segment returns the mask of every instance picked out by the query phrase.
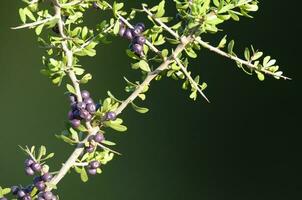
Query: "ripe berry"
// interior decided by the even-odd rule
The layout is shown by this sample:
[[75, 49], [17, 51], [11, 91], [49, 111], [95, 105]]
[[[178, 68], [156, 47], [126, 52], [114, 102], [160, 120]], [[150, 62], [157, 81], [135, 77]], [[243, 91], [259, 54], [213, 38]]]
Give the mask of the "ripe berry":
[[46, 199], [40, 196], [36, 199], [39, 200], [44, 200]]
[[83, 102], [78, 102], [77, 105], [77, 107], [79, 110], [84, 109], [86, 108], [86, 104]]
[[111, 112], [106, 113], [106, 120], [112, 121], [116, 120], [117, 116], [115, 112], [109, 111]]
[[69, 111], [68, 114], [68, 119], [70, 120], [74, 119], [74, 116], [73, 111]]
[[48, 191], [47, 191], [43, 193], [43, 196], [45, 200], [52, 200], [53, 196], [54, 196], [52, 192]]
[[74, 119], [70, 121], [71, 125], [72, 125], [72, 127], [76, 128], [80, 126], [81, 122], [81, 121], [77, 119]]
[[40, 182], [35, 183], [35, 187], [40, 191], [43, 191], [46, 187], [45, 183], [42, 181], [38, 181]]
[[11, 191], [13, 195], [17, 195], [18, 191], [20, 190], [18, 186], [12, 186], [11, 189]]
[[143, 46], [139, 44], [133, 44], [131, 47], [132, 51], [136, 53], [137, 55], [142, 56], [143, 54]]
[[9, 200], [7, 198], [3, 197], [1, 198], [0, 199], [1, 200]]
[[127, 39], [132, 40], [133, 38], [132, 30], [128, 28], [127, 28], [124, 33], [123, 37]]
[[38, 163], [33, 163], [31, 166], [32, 170], [36, 172], [40, 172], [42, 168], [42, 166]]
[[96, 107], [94, 103], [93, 103], [86, 105], [86, 108], [88, 112], [93, 113], [96, 111]]
[[54, 176], [50, 175], [52, 174], [46, 173], [42, 175], [41, 179], [45, 182], [49, 182], [52, 178]]
[[81, 91], [81, 95], [83, 99], [86, 99], [90, 97], [90, 93], [86, 90], [82, 90], [84, 91]]
[[92, 175], [96, 175], [97, 173], [97, 169], [88, 169], [88, 174]]
[[144, 23], [138, 23], [135, 25], [135, 29], [140, 29], [141, 33], [142, 32], [145, 30], [145, 26]]
[[26, 159], [24, 163], [26, 167], [30, 167], [34, 162], [31, 158], [27, 159]]
[[103, 134], [99, 133], [97, 133], [94, 137], [94, 141], [98, 143], [102, 142], [104, 139], [105, 139]]
[[87, 123], [88, 122], [92, 120], [92, 115], [90, 114], [88, 115], [87, 115], [85, 119]]
[[89, 168], [92, 169], [96, 169], [100, 167], [100, 163], [97, 161], [92, 161], [91, 163], [90, 161]]
[[33, 176], [35, 174], [34, 170], [30, 167], [26, 167], [25, 169], [25, 173], [29, 176]]
[[86, 105], [89, 104], [95, 103], [94, 102], [92, 98], [86, 98], [85, 100], [84, 98], [84, 102]]
[[81, 119], [80, 115], [80, 111], [78, 110], [74, 110], [73, 113], [73, 118], [71, 119], [76, 119], [80, 120]]
[[143, 45], [143, 43], [144, 45], [146, 41], [145, 37], [141, 36], [136, 36], [138, 37], [135, 37], [133, 42], [137, 44]]
[[90, 146], [86, 148], [86, 152], [88, 153], [92, 153], [94, 151], [95, 147], [92, 145], [90, 145]]
[[73, 104], [74, 103], [77, 101], [75, 95], [71, 94], [72, 95], [69, 95], [70, 102]]
[[125, 32], [127, 28], [124, 26], [120, 26], [119, 33], [120, 36], [123, 37]]
[[29, 194], [25, 195], [22, 199], [23, 200], [31, 200], [32, 199], [30, 195]]
[[23, 198], [26, 194], [23, 190], [19, 190], [17, 193], [17, 195], [19, 198]]
[[141, 33], [141, 29], [135, 28], [136, 29], [132, 29], [132, 35], [135, 37], [139, 36], [142, 32]]
[[88, 116], [89, 115], [91, 114], [86, 110], [80, 110], [80, 117], [84, 119], [86, 119]]

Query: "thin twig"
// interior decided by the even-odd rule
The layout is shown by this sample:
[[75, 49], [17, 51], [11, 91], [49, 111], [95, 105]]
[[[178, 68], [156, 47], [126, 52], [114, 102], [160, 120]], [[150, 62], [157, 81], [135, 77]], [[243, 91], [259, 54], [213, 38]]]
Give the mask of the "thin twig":
[[291, 78], [281, 75], [276, 74], [270, 71], [263, 69], [258, 69], [258, 67], [247, 61], [239, 58], [235, 56], [229, 54], [225, 52], [218, 48], [211, 45], [206, 42], [205, 42], [199, 38], [197, 38], [196, 41], [205, 48], [216, 53], [220, 55], [228, 58], [244, 65], [254, 70], [270, 75], [276, 77], [282, 78], [285, 80], [292, 80]]
[[42, 24], [46, 23], [55, 19], [56, 19], [56, 16], [52, 16], [54, 17], [46, 18], [47, 19], [37, 21], [32, 23], [28, 23], [20, 26], [15, 27], [11, 27], [11, 29], [16, 30], [16, 29], [31, 28], [39, 25]]
[[188, 79], [191, 84], [203, 97], [204, 98], [206, 99], [209, 104], [210, 102], [208, 98], [207, 98], [198, 85], [195, 81], [191, 76], [190, 73], [189, 73], [181, 62], [179, 58], [175, 57], [174, 59], [179, 67], [180, 67], [183, 72]]
[[[196, 40], [199, 44], [208, 49], [211, 51], [215, 52], [218, 54], [231, 59], [244, 65], [254, 70], [270, 75], [276, 77], [282, 78], [286, 80], [291, 80], [291, 78], [281, 75], [276, 74], [270, 71], [263, 69], [259, 69], [251, 63], [235, 56], [233, 56], [215, 47], [214, 47], [207, 43], [203, 41], [198, 37], [197, 36]], [[145, 6], [143, 6], [143, 10], [156, 22], [168, 32], [177, 39], [181, 38], [180, 37], [177, 33], [170, 28], [164, 23], [159, 19], [154, 16]], [[248, 1], [243, 4], [245, 4], [251, 2], [249, 1]], [[242, 5], [242, 4], [238, 4], [237, 7]]]

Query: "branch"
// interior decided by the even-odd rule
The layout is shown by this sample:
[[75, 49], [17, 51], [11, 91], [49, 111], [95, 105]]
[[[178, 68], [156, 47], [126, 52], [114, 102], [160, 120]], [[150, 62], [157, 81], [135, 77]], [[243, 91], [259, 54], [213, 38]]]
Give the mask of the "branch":
[[220, 49], [213, 46], [212, 46], [206, 42], [203, 41], [199, 38], [197, 38], [196, 41], [205, 48], [216, 53], [220, 55], [228, 58], [244, 65], [250, 68], [251, 69], [267, 74], [272, 76], [282, 78], [285, 80], [292, 80], [291, 78], [281, 75], [276, 74], [270, 71], [264, 69], [260, 69], [259, 71], [258, 67], [247, 61], [239, 58], [235, 56], [229, 54], [225, 52]]
[[16, 30], [16, 29], [31, 28], [35, 26], [39, 26], [38, 25], [46, 23], [55, 19], [56, 19], [56, 16], [52, 16], [54, 17], [47, 18], [43, 20], [37, 21], [32, 23], [28, 23], [20, 26], [15, 27], [11, 27], [11, 29]]
[[188, 44], [194, 41], [194, 37], [193, 36], [190, 36], [186, 37], [182, 37], [181, 41], [183, 42], [177, 46], [177, 47], [174, 51], [171, 56], [170, 56], [157, 68], [153, 71], [149, 73], [145, 79], [129, 97], [124, 101], [122, 103], [115, 111], [117, 115], [121, 113], [127, 106], [127, 105], [131, 103], [137, 98], [139, 94], [141, 94], [146, 86], [149, 86], [149, 84], [158, 74], [167, 69], [168, 69], [169, 64], [170, 64], [173, 62], [174, 58], [179, 56], [180, 54], [185, 48]]
[[191, 76], [190, 73], [189, 73], [181, 62], [179, 58], [175, 57], [174, 59], [179, 67], [180, 67], [183, 72], [188, 79], [191, 84], [193, 87], [194, 88], [206, 99], [208, 103], [210, 103], [209, 99], [206, 97], [198, 85]]
[[[291, 78], [281, 75], [276, 74], [270, 71], [263, 69], [258, 69], [258, 67], [249, 62], [239, 58], [235, 56], [230, 55], [223, 51], [218, 48], [214, 47], [203, 41], [198, 37], [197, 36], [196, 40], [199, 44], [208, 49], [211, 51], [215, 52], [218, 54], [223, 56], [240, 63], [246, 66], [251, 69], [270, 75], [276, 77], [282, 78], [286, 80], [291, 80]], [[181, 38], [180, 37], [177, 33], [170, 28], [164, 23], [159, 19], [154, 16], [145, 6], [143, 6], [143, 10], [156, 22], [168, 32], [177, 39]], [[237, 5], [237, 7], [250, 2], [252, 1], [247, 1], [245, 2]], [[186, 74], [186, 73], [184, 70], [183, 72]]]
[[[50, 181], [50, 185], [57, 185], [70, 169], [75, 164], [77, 160], [83, 152], [84, 150], [84, 146], [85, 142], [87, 142], [90, 135], [94, 135], [95, 134], [99, 131], [99, 127], [95, 127], [93, 128], [89, 122], [86, 123], [86, 127], [88, 130], [88, 135], [83, 141], [78, 144], [76, 148], [59, 171], [57, 175]], [[68, 48], [68, 44], [66, 40], [61, 41], [62, 48], [63, 50], [66, 55], [67, 61], [67, 68], [68, 74], [72, 82], [76, 92], [77, 99], [80, 103], [82, 100], [81, 92], [80, 88], [79, 83], [73, 70], [72, 71], [73, 61], [73, 55], [72, 51]], [[54, 4], [55, 16], [59, 19], [58, 22], [58, 26], [60, 34], [62, 38], [66, 38], [66, 36], [64, 32], [64, 22], [61, 16], [61, 8], [57, 5], [59, 5], [58, 0], [51, 0]], [[46, 190], [52, 190], [51, 186]]]

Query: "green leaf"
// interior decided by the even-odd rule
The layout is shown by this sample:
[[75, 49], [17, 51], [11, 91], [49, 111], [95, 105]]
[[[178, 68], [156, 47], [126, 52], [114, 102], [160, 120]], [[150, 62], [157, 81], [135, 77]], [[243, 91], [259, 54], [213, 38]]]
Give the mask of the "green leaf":
[[235, 44], [234, 40], [231, 40], [228, 45], [228, 53], [231, 54], [233, 53], [234, 44]]
[[75, 94], [76, 96], [76, 92], [73, 86], [69, 84], [67, 84], [66, 87], [68, 91], [72, 94]]
[[151, 70], [148, 63], [144, 60], [140, 60], [142, 61], [139, 61], [139, 68], [143, 70], [143, 71], [150, 72]]
[[248, 48], [245, 48], [244, 55], [245, 58], [248, 62], [250, 59], [250, 52]]
[[158, 7], [157, 12], [155, 15], [156, 18], [158, 18], [162, 17], [165, 13], [165, 0], [163, 0], [159, 3]]
[[20, 18], [23, 23], [26, 23], [26, 16], [24, 11], [21, 7], [19, 10], [19, 14]]
[[100, 143], [110, 146], [115, 146], [116, 144], [116, 143], [106, 140], [104, 140]]
[[92, 79], [92, 76], [89, 72], [88, 74], [85, 74], [80, 81], [81, 84], [85, 84], [89, 82], [88, 81]]
[[221, 40], [218, 46], [216, 47], [219, 48], [224, 48], [227, 42], [227, 38], [226, 40], [227, 36], [226, 34]]
[[116, 36], [119, 32], [120, 28], [120, 24], [119, 20], [116, 20], [113, 31]]
[[38, 35], [38, 37], [41, 33], [43, 29], [44, 25], [45, 24], [40, 24], [42, 25], [37, 26], [35, 30], [36, 35]]
[[265, 77], [263, 73], [256, 71], [258, 79], [261, 81], [264, 81], [265, 79]]
[[148, 112], [150, 110], [147, 108], [140, 107], [136, 105], [132, 102], [131, 104], [134, 110], [138, 112], [138, 113], [142, 113], [143, 114]]
[[85, 168], [83, 167], [81, 170], [80, 176], [82, 181], [85, 182], [89, 181], [88, 180], [88, 176]]

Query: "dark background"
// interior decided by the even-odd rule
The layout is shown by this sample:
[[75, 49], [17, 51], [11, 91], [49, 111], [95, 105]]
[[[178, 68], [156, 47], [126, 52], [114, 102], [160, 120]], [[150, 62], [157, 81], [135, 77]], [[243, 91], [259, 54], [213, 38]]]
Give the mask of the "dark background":
[[[228, 22], [222, 26], [227, 34], [237, 42], [239, 51], [251, 44], [276, 58], [282, 69], [293, 81], [278, 81], [269, 77], [265, 82], [259, 82], [255, 76], [251, 77], [246, 75], [237, 68], [234, 63], [205, 50], [201, 50], [199, 59], [192, 61], [192, 70], [210, 85], [206, 92], [212, 103], [208, 104], [200, 98], [196, 103], [188, 99], [188, 94], [180, 89], [181, 83], [169, 80], [153, 83], [145, 105], [152, 109], [147, 115], [140, 115], [128, 108], [122, 117], [130, 130], [124, 134], [114, 133], [107, 136], [118, 143], [117, 149], [123, 153], [123, 157], [117, 157], [105, 167], [102, 175], [92, 178], [89, 183], [83, 184], [75, 173], [66, 176], [59, 186], [58, 192], [63, 200], [91, 199], [118, 200], [122, 199], [169, 200], [199, 199], [210, 200], [268, 200], [301, 199], [301, 123], [301, 57], [300, 53], [301, 21], [298, 0], [285, 4], [280, 1], [265, 0], [260, 2], [260, 10], [255, 15], [255, 20], [243, 19], [239, 22]], [[50, 164], [53, 170], [57, 170], [73, 149], [53, 137], [63, 129], [68, 107], [68, 103], [64, 94], [65, 87], [55, 88], [46, 77], [40, 75], [42, 50], [38, 46], [33, 31], [26, 30], [14, 31], [9, 28], [19, 24], [18, 8], [22, 5], [21, 1], [2, 1], [1, 5], [0, 20], [0, 70], [1, 109], [0, 122], [1, 132], [0, 147], [0, 185], [27, 184], [32, 180], [24, 175], [23, 164], [25, 157], [19, 149], [17, 145], [46, 145], [48, 150], [56, 153], [56, 157]], [[130, 77], [138, 72], [130, 70], [129, 60], [124, 52], [128, 42], [117, 38], [112, 45], [99, 47], [97, 57], [83, 59], [82, 64], [94, 75], [94, 79], [87, 87], [93, 94], [95, 98], [104, 98], [107, 90], [122, 97], [127, 97], [122, 91], [124, 84], [122, 76]], [[128, 6], [139, 6], [142, 1], [127, 1]], [[92, 13], [91, 20], [100, 21], [101, 17], [97, 14]], [[172, 14], [174, 9], [171, 0], [170, 4]], [[220, 33], [216, 40], [224, 34]], [[158, 1], [148, 1], [152, 4]]]

